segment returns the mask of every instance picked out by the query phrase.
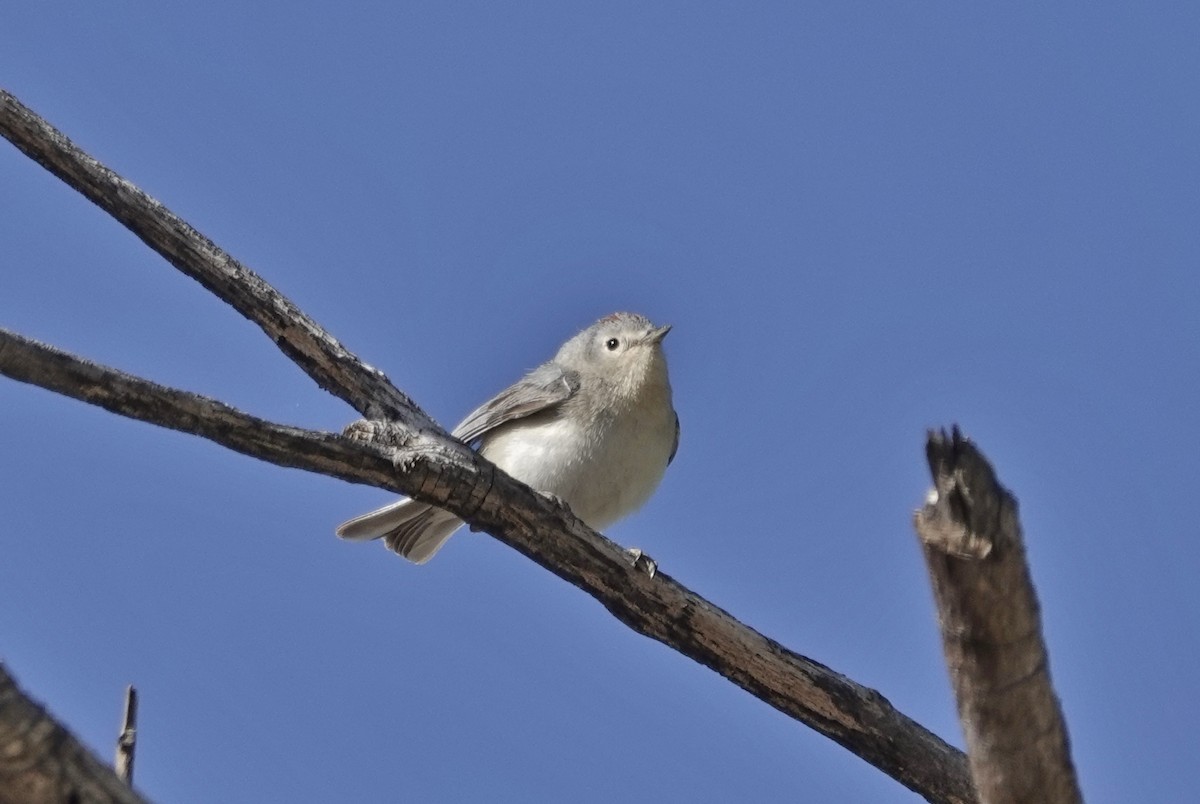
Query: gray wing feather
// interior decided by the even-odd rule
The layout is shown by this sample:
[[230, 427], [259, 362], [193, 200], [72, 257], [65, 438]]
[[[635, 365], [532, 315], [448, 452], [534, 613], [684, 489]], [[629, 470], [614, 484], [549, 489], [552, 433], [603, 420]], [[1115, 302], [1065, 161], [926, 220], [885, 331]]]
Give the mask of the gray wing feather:
[[[353, 540], [364, 540], [383, 537], [388, 547], [415, 563], [426, 562], [463, 523], [454, 515], [440, 509], [406, 498], [343, 523], [336, 531], [340, 537]], [[580, 385], [578, 374], [547, 362], [528, 375], [475, 410], [454, 430], [453, 435], [466, 443], [472, 442], [503, 423], [535, 414], [559, 405], [577, 392]]]
[[581, 385], [577, 372], [566, 370], [552, 363], [546, 363], [531, 372], [525, 377], [500, 393], [468, 415], [454, 430], [452, 435], [465, 443], [471, 443], [502, 423], [529, 416], [557, 406], [574, 395]]
[[398, 526], [383, 536], [386, 546], [414, 563], [422, 564], [428, 561], [463, 523], [458, 518], [446, 511], [433, 507], [428, 507], [408, 521]]

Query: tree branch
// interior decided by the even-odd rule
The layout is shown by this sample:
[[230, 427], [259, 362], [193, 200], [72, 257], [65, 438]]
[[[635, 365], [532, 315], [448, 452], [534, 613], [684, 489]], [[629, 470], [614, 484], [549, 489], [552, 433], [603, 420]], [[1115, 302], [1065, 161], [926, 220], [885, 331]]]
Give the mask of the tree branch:
[[18, 146], [123, 222], [175, 264], [260, 325], [283, 349], [319, 382], [369, 415], [386, 415], [392, 422], [360, 422], [356, 431], [387, 446], [265, 422], [207, 398], [164, 387], [90, 363], [10, 333], [0, 333], [0, 372], [131, 417], [198, 435], [263, 460], [392, 490], [438, 505], [493, 536], [594, 597], [626, 625], [711, 668], [765, 702], [841, 744], [932, 802], [974, 801], [964, 755], [893, 708], [883, 696], [777, 644], [662, 573], [652, 577], [634, 568], [622, 549], [590, 529], [566, 509], [511, 478], [437, 428], [379, 373], [357, 360], [271, 288], [134, 187], [81, 152], [12, 97], [0, 94], [0, 134], [19, 128]]
[[417, 430], [433, 425], [432, 420], [390, 382], [382, 372], [363, 363], [283, 295], [156, 200], [78, 148], [72, 141], [5, 90], [0, 89], [0, 133], [26, 154], [121, 223], [176, 268], [192, 278], [258, 326], [294, 362], [322, 388], [344, 399], [365, 417], [398, 420]]
[[945, 655], [955, 691], [972, 774], [981, 803], [1036, 802], [1063, 804], [1082, 801], [1070, 755], [1066, 726], [1051, 683], [1036, 594], [1026, 562], [1015, 497], [999, 484], [991, 467], [972, 442], [962, 436], [956, 427], [951, 434], [930, 432], [926, 452], [935, 487], [929, 502], [914, 516], [915, 527], [922, 542], [938, 608]]
[[389, 448], [329, 433], [310, 431], [261, 420], [208, 398], [157, 384], [85, 361], [0, 328], [0, 374], [52, 390], [138, 420], [205, 437], [237, 451], [282, 466], [304, 469], [413, 496], [447, 508], [591, 595], [631, 629], [655, 639], [725, 676], [758, 698], [834, 740], [933, 802], [972, 801], [964, 755], [898, 711], [880, 694], [770, 640], [661, 572], [652, 577], [633, 568], [622, 548], [588, 528], [569, 511], [495, 469], [485, 459], [451, 439], [426, 433], [393, 440]]
[[4, 666], [0, 663], [0, 804], [61, 804], [66, 801], [81, 804], [145, 804], [144, 800], [130, 787], [117, 778], [116, 774], [19, 688]]

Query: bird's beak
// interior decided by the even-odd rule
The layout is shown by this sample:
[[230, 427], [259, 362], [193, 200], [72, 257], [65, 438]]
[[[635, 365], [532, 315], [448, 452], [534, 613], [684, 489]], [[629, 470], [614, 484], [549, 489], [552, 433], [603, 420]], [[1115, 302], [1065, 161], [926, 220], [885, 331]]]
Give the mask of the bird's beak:
[[672, 327], [671, 325], [667, 324], [650, 331], [646, 337], [647, 342], [654, 344], [660, 343], [670, 331]]

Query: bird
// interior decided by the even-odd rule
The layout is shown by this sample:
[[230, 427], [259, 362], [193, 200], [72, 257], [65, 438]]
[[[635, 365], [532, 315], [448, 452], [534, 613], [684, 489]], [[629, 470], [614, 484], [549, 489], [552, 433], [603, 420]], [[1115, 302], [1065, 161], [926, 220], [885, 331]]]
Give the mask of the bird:
[[[553, 357], [471, 412], [451, 433], [511, 476], [566, 505], [593, 530], [601, 530], [642, 507], [658, 487], [679, 446], [679, 417], [674, 409], [663, 342], [672, 326], [657, 326], [640, 314], [620, 312], [605, 316], [567, 340]], [[388, 548], [416, 564], [426, 563], [464, 523], [453, 514], [428, 503], [405, 498], [342, 523], [335, 531], [340, 538], [357, 542], [382, 538]]]

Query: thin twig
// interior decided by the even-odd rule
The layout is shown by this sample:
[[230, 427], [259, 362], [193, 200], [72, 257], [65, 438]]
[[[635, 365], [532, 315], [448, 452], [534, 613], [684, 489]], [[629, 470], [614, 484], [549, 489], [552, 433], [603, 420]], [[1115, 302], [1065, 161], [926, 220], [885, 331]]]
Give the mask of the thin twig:
[[130, 685], [126, 689], [122, 725], [117, 741], [114, 768], [118, 777], [128, 785], [132, 785], [137, 735], [137, 721], [138, 695], [134, 686]]

